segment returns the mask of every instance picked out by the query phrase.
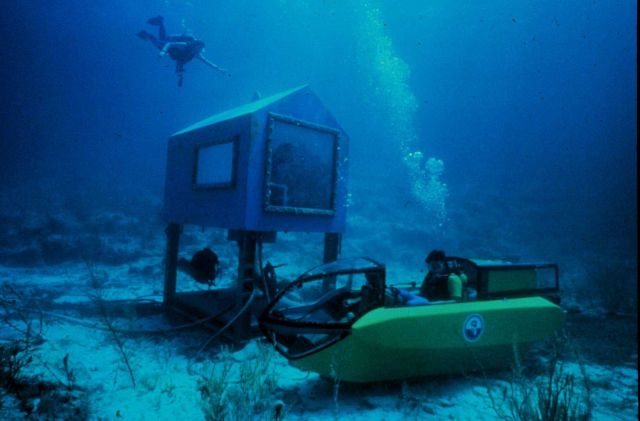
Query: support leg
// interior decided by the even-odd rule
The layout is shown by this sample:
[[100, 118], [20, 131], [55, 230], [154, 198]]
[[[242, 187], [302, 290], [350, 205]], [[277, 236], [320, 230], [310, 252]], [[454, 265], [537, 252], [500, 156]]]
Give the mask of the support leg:
[[[325, 233], [324, 238], [324, 244], [323, 263], [327, 263], [335, 261], [339, 258], [341, 247], [341, 242], [342, 236], [338, 233]], [[328, 277], [323, 280], [323, 291], [328, 291], [334, 289], [336, 284], [336, 279], [333, 275], [333, 277]]]
[[[242, 232], [238, 242], [239, 249], [238, 272], [238, 281], [236, 299], [236, 308], [240, 309], [246, 304], [253, 291], [255, 278], [257, 276], [256, 259], [257, 233], [253, 232]], [[234, 326], [234, 335], [237, 342], [248, 338], [250, 333], [252, 314], [248, 311], [240, 317]]]
[[167, 245], [165, 259], [165, 274], [163, 296], [163, 304], [170, 304], [175, 297], [176, 289], [177, 267], [179, 243], [179, 239], [181, 231], [181, 225], [172, 223], [166, 227], [165, 231], [167, 238]]
[[342, 236], [338, 233], [325, 233], [324, 238], [324, 250], [323, 263], [327, 263], [332, 262], [338, 259], [341, 251], [341, 242]]

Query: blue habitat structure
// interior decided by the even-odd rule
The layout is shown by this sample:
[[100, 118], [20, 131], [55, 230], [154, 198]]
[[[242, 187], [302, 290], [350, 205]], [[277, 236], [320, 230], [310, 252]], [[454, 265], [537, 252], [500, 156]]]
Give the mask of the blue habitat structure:
[[345, 226], [347, 190], [347, 135], [314, 93], [307, 86], [290, 90], [217, 114], [176, 133], [169, 140], [165, 193], [165, 217], [170, 223], [192, 224], [250, 231], [273, 231], [342, 232]]
[[[176, 133], [169, 139], [165, 191], [164, 215], [167, 222], [167, 249], [164, 294], [164, 301], [199, 317], [220, 309], [216, 302], [228, 303], [232, 295], [239, 309], [245, 306], [251, 296], [256, 279], [263, 277], [260, 259], [262, 242], [275, 242], [277, 231], [325, 232], [324, 262], [338, 258], [341, 236], [345, 226], [347, 203], [347, 185], [348, 136], [310, 88], [302, 86], [219, 113]], [[234, 289], [176, 294], [177, 264], [181, 227], [186, 224], [229, 229], [228, 239], [239, 242], [238, 286]], [[250, 329], [251, 319], [249, 313], [237, 327], [237, 336], [245, 337]], [[266, 300], [275, 293], [275, 285], [264, 285]]]

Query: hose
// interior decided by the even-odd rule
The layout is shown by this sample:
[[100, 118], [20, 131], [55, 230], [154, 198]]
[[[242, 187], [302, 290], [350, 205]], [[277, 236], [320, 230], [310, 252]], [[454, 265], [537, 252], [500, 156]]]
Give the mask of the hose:
[[86, 322], [78, 318], [61, 314], [54, 312], [44, 311], [19, 307], [19, 310], [28, 313], [36, 313], [59, 319], [94, 330], [107, 331], [109, 332], [114, 331], [117, 333], [128, 334], [164, 334], [183, 330], [203, 324], [220, 317], [231, 309], [234, 305], [230, 305], [221, 312], [211, 316], [193, 321], [193, 322], [165, 329], [121, 329], [115, 328], [111, 329], [92, 323]]
[[208, 346], [210, 342], [221, 334], [227, 329], [242, 315], [248, 310], [255, 297], [256, 293], [254, 288], [249, 298], [245, 304], [235, 316], [230, 320], [220, 329], [210, 337], [207, 340], [201, 347], [196, 354], [197, 356]]

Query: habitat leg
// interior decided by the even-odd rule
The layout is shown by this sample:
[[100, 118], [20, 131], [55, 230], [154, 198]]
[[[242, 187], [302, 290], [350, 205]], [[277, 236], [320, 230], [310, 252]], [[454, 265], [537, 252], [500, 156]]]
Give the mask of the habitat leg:
[[[338, 233], [325, 233], [324, 238], [324, 244], [323, 263], [329, 263], [335, 261], [339, 258], [341, 247], [341, 242], [342, 236]], [[331, 290], [335, 288], [336, 280], [335, 276], [326, 277], [323, 281], [323, 291], [327, 291]]]
[[[236, 308], [240, 309], [246, 304], [253, 291], [256, 274], [256, 261], [257, 233], [253, 232], [242, 232], [238, 241], [239, 250], [238, 269], [238, 282], [236, 298]], [[250, 336], [251, 322], [251, 311], [246, 311], [237, 321], [234, 326], [234, 336], [236, 341], [241, 341], [246, 339]]]
[[171, 303], [175, 297], [176, 291], [177, 265], [178, 257], [179, 241], [181, 230], [181, 225], [172, 223], [166, 227], [165, 231], [167, 238], [167, 244], [165, 260], [165, 274], [163, 296], [163, 302], [165, 305]]
[[340, 254], [341, 248], [341, 242], [342, 236], [338, 233], [325, 233], [324, 238], [324, 250], [323, 263], [327, 263], [332, 262], [338, 259]]

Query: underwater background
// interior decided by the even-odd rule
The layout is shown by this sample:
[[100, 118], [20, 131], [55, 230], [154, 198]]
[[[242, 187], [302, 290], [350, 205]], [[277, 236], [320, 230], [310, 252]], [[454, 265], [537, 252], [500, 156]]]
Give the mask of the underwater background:
[[[33, 0], [4, 2], [0, 28], [3, 43], [0, 154], [0, 281], [3, 285], [3, 318], [11, 321], [17, 295], [52, 312], [86, 299], [86, 286], [99, 272], [107, 298], [126, 299], [162, 294], [165, 237], [162, 210], [167, 141], [172, 134], [211, 115], [251, 101], [258, 91], [263, 97], [308, 83], [349, 135], [349, 206], [342, 256], [368, 256], [386, 264], [390, 281], [420, 280], [425, 273], [424, 258], [429, 249], [441, 248], [456, 256], [551, 261], [560, 263], [563, 304], [587, 321], [573, 332], [596, 376], [616, 375], [603, 383], [594, 417], [604, 419], [612, 414], [637, 420], [637, 4], [629, 1], [446, 2], [442, 1], [215, 1]], [[66, 371], [77, 360], [74, 391], [65, 409], [41, 409], [34, 396], [22, 397], [3, 386], [1, 411], [10, 419], [30, 414], [48, 419], [56, 416], [99, 419], [158, 419], [203, 416], [198, 389], [187, 374], [189, 340], [197, 344], [207, 332], [186, 337], [129, 338], [134, 370], [147, 373], [149, 385], [130, 388], [117, 353], [106, 339], [92, 341], [82, 326], [75, 329], [52, 322], [24, 378], [39, 379]], [[451, 405], [435, 403], [411, 411], [412, 417], [470, 419], [469, 408], [487, 395], [465, 380], [448, 380], [381, 390], [347, 390], [340, 406], [334, 388], [289, 381], [296, 390], [315, 390], [301, 397], [287, 391], [282, 398], [292, 419], [406, 417], [394, 399], [407, 403], [420, 390], [436, 399], [442, 389]], [[162, 14], [169, 33], [191, 33], [206, 43], [205, 57], [232, 73], [230, 78], [195, 61], [187, 64], [182, 88], [178, 86], [173, 63], [134, 34], [143, 29], [153, 32], [146, 19]], [[283, 266], [278, 276], [293, 278], [322, 260], [320, 234], [288, 233], [266, 249], [265, 258]], [[223, 230], [203, 230], [186, 227], [183, 242], [185, 255], [208, 245], [220, 255], [224, 279], [235, 277], [236, 249]], [[94, 370], [79, 361], [102, 354], [108, 363]], [[158, 372], [174, 373], [171, 387], [151, 382]], [[16, 331], [4, 324], [1, 345], [12, 340]], [[105, 367], [122, 373], [106, 389], [112, 374], [96, 375]], [[64, 401], [59, 390], [51, 401]], [[361, 403], [367, 393], [379, 396]], [[326, 407], [313, 407], [314, 399]]]

